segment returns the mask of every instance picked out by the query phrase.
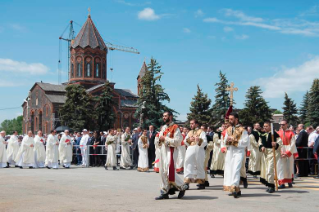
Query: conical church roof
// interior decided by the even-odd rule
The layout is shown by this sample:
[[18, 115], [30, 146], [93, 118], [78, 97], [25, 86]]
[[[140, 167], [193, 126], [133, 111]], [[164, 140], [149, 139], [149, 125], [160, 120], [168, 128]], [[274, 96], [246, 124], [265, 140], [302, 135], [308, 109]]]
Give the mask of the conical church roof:
[[145, 73], [148, 69], [147, 70], [147, 66], [145, 62], [146, 61], [144, 61], [138, 76], [137, 79], [142, 78], [145, 74]]
[[78, 34], [72, 43], [72, 47], [74, 48], [79, 47], [85, 48], [86, 47], [91, 47], [92, 49], [99, 48], [102, 50], [106, 50], [107, 48], [103, 40], [93, 22], [90, 15], [89, 14], [88, 18]]

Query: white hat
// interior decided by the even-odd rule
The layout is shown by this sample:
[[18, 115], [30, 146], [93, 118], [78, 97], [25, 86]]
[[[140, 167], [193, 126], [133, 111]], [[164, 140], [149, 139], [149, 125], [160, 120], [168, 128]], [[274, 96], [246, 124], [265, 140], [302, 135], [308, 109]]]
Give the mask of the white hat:
[[135, 131], [138, 129], [136, 128], [132, 129]]
[[82, 132], [87, 132], [87, 129], [83, 129]]

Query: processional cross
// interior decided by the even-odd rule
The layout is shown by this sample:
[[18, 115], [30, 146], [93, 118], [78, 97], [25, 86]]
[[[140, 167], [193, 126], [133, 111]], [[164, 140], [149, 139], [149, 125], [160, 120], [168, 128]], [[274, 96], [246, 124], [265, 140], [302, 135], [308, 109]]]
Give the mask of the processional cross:
[[227, 91], [231, 92], [230, 93], [230, 105], [233, 105], [233, 92], [235, 91], [239, 91], [237, 90], [239, 89], [234, 87], [234, 83], [232, 82], [230, 85], [230, 87], [227, 87], [226, 90]]

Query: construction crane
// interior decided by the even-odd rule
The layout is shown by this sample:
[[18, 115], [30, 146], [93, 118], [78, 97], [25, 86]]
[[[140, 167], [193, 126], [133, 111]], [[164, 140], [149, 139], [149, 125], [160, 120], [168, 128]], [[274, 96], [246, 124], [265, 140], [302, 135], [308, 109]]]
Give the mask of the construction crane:
[[[69, 82], [70, 70], [70, 48], [72, 43], [75, 38], [75, 36], [74, 38], [75, 32], [73, 26], [73, 21], [71, 20], [70, 22], [63, 32], [59, 38], [59, 53], [58, 72], [58, 84], [62, 83], [61, 82], [61, 78], [62, 60], [61, 62], [62, 56], [62, 45], [61, 41], [66, 41], [68, 44], [68, 80]], [[132, 47], [127, 47], [113, 44], [109, 42], [105, 41], [104, 41], [106, 46], [108, 50], [112, 51], [116, 50], [130, 53], [139, 54], [141, 53], [136, 49]], [[69, 29], [69, 33], [67, 37], [63, 37], [65, 32], [68, 30], [66, 29]], [[111, 72], [113, 69], [114, 68], [111, 68]], [[81, 26], [78, 24], [77, 24], [77, 25]]]

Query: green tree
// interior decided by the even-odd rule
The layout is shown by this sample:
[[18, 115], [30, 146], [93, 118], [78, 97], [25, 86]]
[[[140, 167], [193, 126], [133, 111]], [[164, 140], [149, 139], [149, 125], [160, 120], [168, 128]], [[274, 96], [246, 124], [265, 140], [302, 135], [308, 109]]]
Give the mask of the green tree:
[[241, 120], [242, 124], [247, 126], [252, 125], [257, 122], [262, 123], [271, 119], [272, 117], [272, 112], [264, 98], [262, 96], [262, 92], [259, 86], [253, 86], [248, 89], [246, 95], [245, 108], [239, 112], [240, 122]]
[[308, 109], [309, 123], [314, 126], [319, 126], [319, 79], [314, 79], [312, 86], [309, 93], [309, 102]]
[[277, 109], [274, 113], [275, 114], [282, 114], [282, 111], [281, 111]]
[[300, 114], [299, 118], [301, 122], [302, 123], [306, 124], [308, 121], [308, 114], [309, 98], [309, 92], [307, 91], [303, 98], [303, 100], [301, 104], [301, 106], [299, 110], [299, 116]]
[[68, 126], [74, 130], [79, 131], [84, 128], [93, 129], [95, 124], [94, 120], [96, 119], [96, 115], [93, 111], [94, 100], [91, 95], [87, 93], [85, 88], [83, 86], [76, 84], [66, 86], [66, 93], [67, 99], [64, 105], [60, 109], [60, 117], [62, 124]]
[[18, 117], [11, 120], [5, 120], [1, 123], [0, 127], [0, 131], [6, 131], [7, 134], [12, 134], [13, 131], [18, 131], [19, 134], [22, 134], [22, 130], [23, 116], [21, 115], [22, 116], [18, 116]]
[[208, 98], [208, 95], [203, 93], [198, 84], [197, 87], [197, 93], [192, 99], [190, 109], [190, 113], [187, 114], [187, 117], [188, 121], [194, 119], [198, 120], [201, 124], [208, 124], [211, 119], [211, 111], [210, 109], [211, 99]]
[[294, 126], [296, 126], [297, 125], [298, 119], [297, 115], [298, 111], [296, 105], [292, 99], [288, 97], [288, 95], [289, 94], [285, 93], [285, 98], [283, 110], [283, 114], [285, 121], [286, 119], [288, 123]]
[[230, 104], [230, 100], [228, 91], [226, 91], [226, 88], [229, 86], [228, 81], [226, 77], [226, 74], [223, 74], [220, 70], [219, 76], [220, 80], [219, 82], [215, 84], [216, 88], [215, 91], [216, 93], [215, 98], [215, 102], [213, 106], [212, 107], [212, 119], [213, 120], [209, 121], [215, 124], [222, 122], [224, 122], [224, 117], [228, 109]]
[[96, 101], [97, 103], [94, 111], [96, 112], [97, 121], [98, 127], [100, 131], [112, 128], [114, 126], [115, 118], [115, 114], [114, 109], [115, 103], [113, 99], [113, 89], [110, 84], [108, 80], [105, 84], [101, 95], [97, 97]]
[[[142, 113], [143, 115], [142, 123], [141, 125], [143, 129], [150, 125], [154, 125], [154, 127], [158, 129], [163, 124], [162, 120], [162, 116], [163, 112], [168, 111], [172, 111], [170, 112], [176, 113], [177, 112], [163, 104], [165, 101], [170, 102], [170, 99], [164, 88], [159, 83], [163, 74], [161, 71], [161, 67], [156, 60], [152, 58], [144, 75], [141, 80], [141, 88], [139, 94], [139, 98], [137, 104], [138, 107], [134, 116], [138, 119], [140, 119]], [[138, 122], [135, 126], [139, 125]]]

